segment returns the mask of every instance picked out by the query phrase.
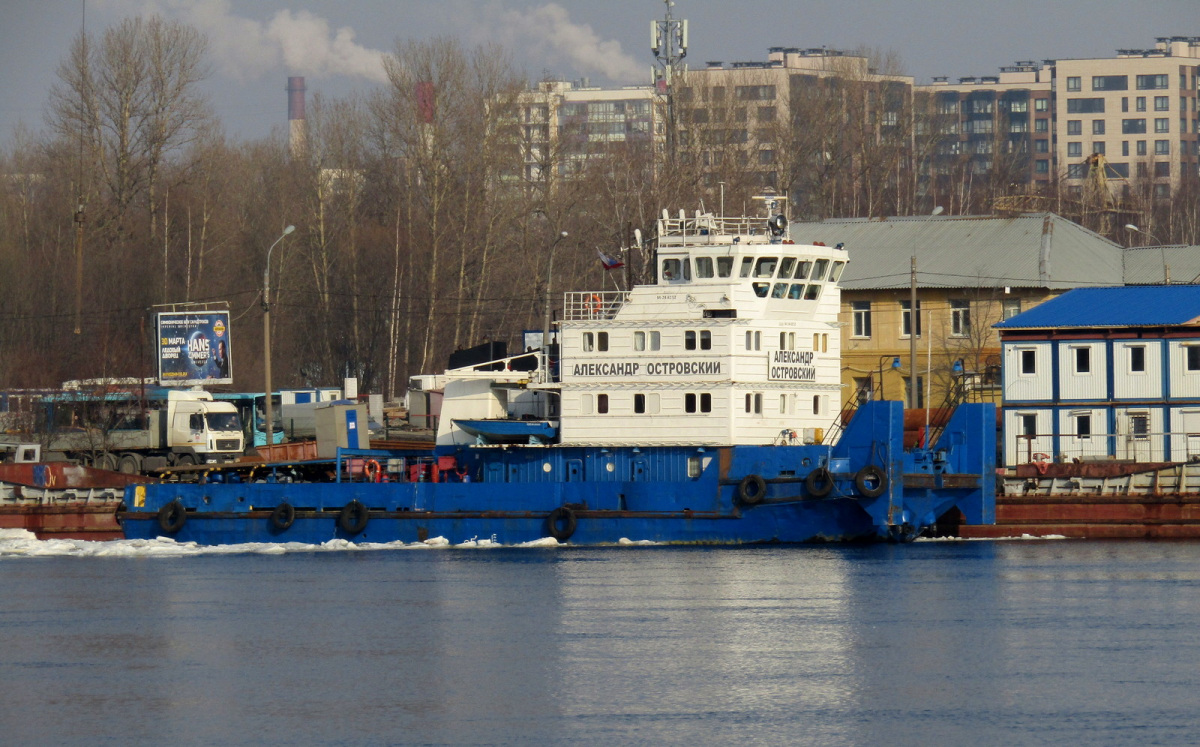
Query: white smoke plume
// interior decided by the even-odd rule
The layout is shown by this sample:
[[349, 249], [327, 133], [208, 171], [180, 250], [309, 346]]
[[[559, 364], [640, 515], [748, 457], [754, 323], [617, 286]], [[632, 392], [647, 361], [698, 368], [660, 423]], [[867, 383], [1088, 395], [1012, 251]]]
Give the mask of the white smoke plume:
[[643, 65], [624, 52], [619, 41], [601, 39], [590, 25], [572, 22], [566, 9], [554, 3], [519, 10], [504, 9], [496, 5], [490, 6], [486, 14], [487, 37], [514, 51], [523, 49], [526, 56], [541, 56], [548, 62], [560, 62], [568, 64], [581, 73], [600, 74], [614, 82], [629, 83], [644, 79], [648, 76], [649, 60]]
[[316, 76], [341, 75], [359, 76], [374, 81], [386, 81], [382, 63], [382, 52], [357, 44], [353, 28], [343, 27], [333, 30], [328, 21], [307, 11], [280, 10], [266, 23], [235, 15], [230, 0], [101, 0], [98, 4], [106, 10], [146, 14], [154, 13], [191, 24], [208, 36], [213, 60], [221, 73], [238, 80], [248, 80], [281, 66], [291, 74]]

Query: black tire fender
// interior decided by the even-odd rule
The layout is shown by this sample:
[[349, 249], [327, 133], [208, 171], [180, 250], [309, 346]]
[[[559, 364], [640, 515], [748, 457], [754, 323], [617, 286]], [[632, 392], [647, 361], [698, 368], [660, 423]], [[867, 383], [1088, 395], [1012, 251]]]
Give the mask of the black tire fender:
[[881, 496], [888, 490], [889, 484], [887, 474], [881, 467], [868, 464], [857, 471], [854, 477], [855, 488], [862, 495], [869, 498], [875, 498]]
[[808, 474], [805, 480], [805, 485], [807, 493], [814, 497], [821, 498], [829, 495], [833, 491], [834, 483], [832, 476], [826, 467], [818, 467]]
[[767, 487], [766, 482], [762, 477], [756, 474], [748, 474], [740, 482], [738, 486], [738, 496], [741, 502], [748, 505], [754, 505], [759, 503], [764, 499]]
[[164, 505], [158, 512], [157, 519], [161, 530], [168, 534], [173, 534], [181, 530], [186, 523], [187, 519], [187, 515], [186, 510], [180, 501], [176, 499]]
[[337, 521], [339, 528], [349, 534], [358, 534], [366, 528], [370, 518], [368, 509], [359, 500], [353, 500], [342, 508]]
[[551, 537], [561, 542], [568, 541], [577, 528], [577, 518], [573, 510], [565, 506], [560, 506], [552, 511], [547, 518], [548, 530]]
[[270, 517], [270, 522], [273, 529], [280, 532], [285, 531], [293, 525], [295, 518], [295, 508], [289, 503], [285, 501], [278, 504], [273, 511]]

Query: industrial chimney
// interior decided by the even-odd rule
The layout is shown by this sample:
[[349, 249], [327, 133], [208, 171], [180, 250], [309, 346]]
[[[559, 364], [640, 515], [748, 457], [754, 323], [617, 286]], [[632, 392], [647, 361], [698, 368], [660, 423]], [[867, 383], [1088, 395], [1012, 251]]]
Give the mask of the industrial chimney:
[[305, 78], [300, 76], [288, 77], [288, 84], [287, 88], [288, 98], [289, 142], [290, 151], [293, 157], [298, 157], [303, 154], [306, 144], [305, 99]]

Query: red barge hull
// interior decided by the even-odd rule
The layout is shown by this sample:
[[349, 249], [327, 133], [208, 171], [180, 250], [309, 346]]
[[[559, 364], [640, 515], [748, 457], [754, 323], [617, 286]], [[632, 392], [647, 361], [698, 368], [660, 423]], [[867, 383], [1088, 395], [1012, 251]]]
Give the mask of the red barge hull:
[[0, 464], [0, 528], [24, 529], [34, 533], [38, 539], [70, 539], [105, 540], [124, 539], [124, 534], [117, 516], [123, 508], [124, 489], [128, 484], [154, 482], [151, 478], [79, 466], [68, 462]]

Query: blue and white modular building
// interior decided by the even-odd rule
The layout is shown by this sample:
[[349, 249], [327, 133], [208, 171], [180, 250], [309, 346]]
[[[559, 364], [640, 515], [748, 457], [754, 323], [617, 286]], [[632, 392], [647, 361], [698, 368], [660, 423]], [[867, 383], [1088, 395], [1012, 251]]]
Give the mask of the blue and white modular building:
[[1078, 288], [995, 325], [999, 332], [1003, 351], [1004, 429], [1004, 463], [1009, 466], [1028, 462], [1118, 459], [1155, 462], [1200, 460], [1200, 284]]

